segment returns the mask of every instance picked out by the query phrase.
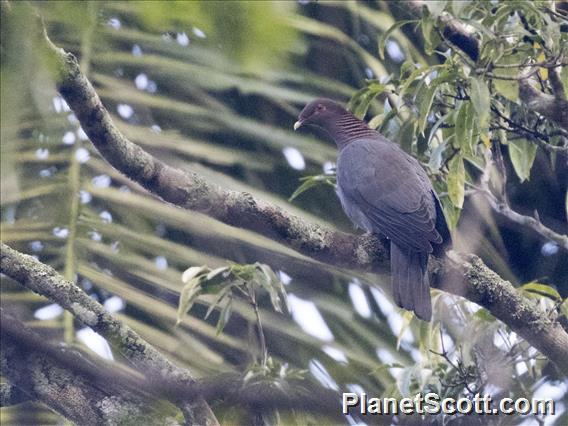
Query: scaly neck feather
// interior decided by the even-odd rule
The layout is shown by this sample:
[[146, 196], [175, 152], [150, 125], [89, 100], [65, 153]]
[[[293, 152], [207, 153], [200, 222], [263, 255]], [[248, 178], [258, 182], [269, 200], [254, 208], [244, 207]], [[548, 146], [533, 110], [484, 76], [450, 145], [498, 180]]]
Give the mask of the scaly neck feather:
[[349, 112], [345, 112], [347, 113], [340, 115], [337, 119], [330, 123], [328, 123], [329, 127], [328, 131], [335, 141], [339, 149], [342, 149], [355, 139], [367, 137], [376, 137], [376, 131], [372, 129], [363, 121], [358, 119]]

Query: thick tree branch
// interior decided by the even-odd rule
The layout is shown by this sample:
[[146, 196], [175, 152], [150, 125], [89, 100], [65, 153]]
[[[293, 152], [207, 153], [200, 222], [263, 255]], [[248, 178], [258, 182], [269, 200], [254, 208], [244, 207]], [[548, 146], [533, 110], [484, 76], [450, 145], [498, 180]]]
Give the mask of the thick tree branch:
[[[130, 328], [113, 317], [97, 302], [91, 298], [73, 283], [65, 280], [52, 268], [43, 264], [33, 257], [18, 252], [1, 243], [0, 271], [35, 292], [44, 296], [57, 303], [70, 312], [82, 323], [92, 328], [111, 342], [136, 368], [147, 373], [149, 379], [157, 382], [168, 381], [181, 386], [192, 384], [194, 380], [188, 371], [174, 365]], [[206, 402], [198, 397], [187, 409], [194, 417], [185, 420], [192, 424], [218, 425], [217, 421]], [[188, 401], [175, 401], [173, 402], [183, 407]]]
[[[309, 223], [277, 206], [255, 198], [251, 194], [225, 190], [218, 186], [210, 183], [195, 173], [181, 171], [165, 164], [125, 138], [114, 125], [109, 115], [91, 84], [81, 72], [74, 56], [53, 45], [46, 36], [49, 54], [58, 65], [59, 72], [57, 84], [62, 95], [73, 110], [91, 141], [105, 159], [118, 170], [163, 199], [184, 208], [203, 213], [230, 225], [251, 230], [280, 242], [307, 256], [335, 266], [374, 271], [378, 272], [388, 270], [388, 250], [378, 237], [369, 235], [354, 236]], [[568, 335], [555, 320], [535, 309], [530, 302], [518, 295], [510, 283], [502, 279], [483, 264], [477, 257], [473, 263], [468, 258], [458, 258], [457, 262], [447, 259], [443, 260], [437, 281], [442, 289], [465, 297], [483, 306], [526, 339], [529, 343], [540, 350], [568, 374], [568, 367], [565, 362], [568, 357]], [[452, 271], [461, 271], [459, 287], [440, 277], [457, 277]], [[518, 321], [527, 312], [536, 317], [524, 324]]]
[[0, 385], [0, 407], [6, 407], [19, 404], [30, 400], [30, 397], [23, 391], [18, 387], [10, 383], [6, 382], [2, 382]]
[[17, 319], [1, 310], [1, 333], [3, 350], [1, 355], [2, 373], [13, 383], [17, 383], [17, 390], [6, 383], [2, 383], [2, 406], [32, 400], [40, 402], [69, 420], [81, 425], [122, 424], [126, 423], [153, 424], [177, 424], [175, 417], [177, 410], [172, 406], [166, 407], [155, 404], [130, 383], [125, 386], [123, 381], [119, 380], [120, 376], [111, 366], [101, 366], [73, 349], [53, 345], [28, 328]]
[[542, 311], [535, 302], [523, 297], [513, 286], [510, 282], [504, 280], [484, 264], [481, 259], [474, 255], [459, 255], [452, 252], [451, 256], [455, 262], [445, 262], [443, 269], [436, 276], [440, 288], [449, 292], [460, 295], [473, 302], [486, 308], [491, 314], [505, 323], [514, 331], [554, 362], [564, 375], [568, 375], [568, 334], [561, 325], [559, 318]]
[[[455, 18], [447, 12], [443, 12], [438, 18], [443, 26], [441, 33], [442, 37], [448, 41], [454, 46], [461, 50], [468, 57], [467, 61], [473, 63], [477, 62], [480, 52], [480, 40], [476, 37], [474, 28], [469, 26]], [[417, 17], [421, 17], [423, 13], [423, 8], [428, 6], [423, 0], [411, 0], [404, 3], [409, 9], [412, 15]]]

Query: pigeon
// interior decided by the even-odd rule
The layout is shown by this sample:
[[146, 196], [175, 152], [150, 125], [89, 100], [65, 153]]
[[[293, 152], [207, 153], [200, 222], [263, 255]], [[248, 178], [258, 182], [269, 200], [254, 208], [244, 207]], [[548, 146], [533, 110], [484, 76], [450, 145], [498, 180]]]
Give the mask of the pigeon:
[[432, 309], [427, 269], [429, 255], [441, 256], [451, 242], [451, 236], [438, 198], [426, 173], [417, 160], [337, 103], [331, 100], [321, 98], [307, 103], [294, 126], [295, 130], [303, 126], [314, 126], [320, 129], [335, 141], [339, 151], [336, 168], [337, 178], [336, 191], [344, 211], [354, 224], [365, 231], [386, 236], [390, 241], [391, 278], [394, 301], [400, 307], [414, 312], [417, 317], [425, 321], [431, 321]]

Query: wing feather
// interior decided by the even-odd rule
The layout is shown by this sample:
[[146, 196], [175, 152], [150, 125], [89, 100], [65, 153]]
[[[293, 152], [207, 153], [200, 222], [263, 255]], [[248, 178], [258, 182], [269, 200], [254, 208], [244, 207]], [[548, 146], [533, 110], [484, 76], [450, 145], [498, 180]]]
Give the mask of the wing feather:
[[436, 229], [436, 208], [431, 186], [426, 174], [416, 160], [406, 154], [396, 145], [380, 138], [374, 139], [367, 138], [353, 141], [342, 150], [338, 158], [337, 175], [338, 183], [344, 196], [358, 208], [373, 225], [373, 230], [383, 234], [403, 248], [411, 248], [415, 250], [428, 253], [432, 252], [432, 243], [439, 244], [443, 239]]

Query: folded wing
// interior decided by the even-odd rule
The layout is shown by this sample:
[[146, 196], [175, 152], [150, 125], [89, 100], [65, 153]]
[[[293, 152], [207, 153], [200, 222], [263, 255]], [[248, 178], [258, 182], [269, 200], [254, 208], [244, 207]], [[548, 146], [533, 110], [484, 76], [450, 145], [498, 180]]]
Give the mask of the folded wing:
[[427, 253], [433, 252], [432, 243], [437, 244], [442, 243], [442, 238], [436, 229], [436, 201], [426, 174], [417, 162], [411, 157], [405, 154], [398, 146], [385, 140], [362, 139], [353, 142], [343, 149], [338, 158], [338, 185], [347, 202], [354, 204], [372, 225], [373, 231], [382, 233], [401, 248]]

